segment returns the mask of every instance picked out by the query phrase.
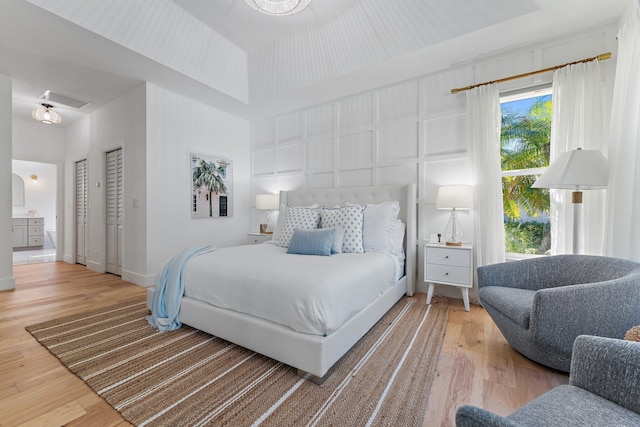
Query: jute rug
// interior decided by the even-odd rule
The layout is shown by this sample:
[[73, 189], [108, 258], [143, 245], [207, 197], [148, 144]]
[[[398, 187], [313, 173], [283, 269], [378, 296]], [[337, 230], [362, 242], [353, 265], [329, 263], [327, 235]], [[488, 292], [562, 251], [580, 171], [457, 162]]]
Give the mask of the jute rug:
[[404, 297], [335, 365], [324, 383], [317, 385], [300, 377], [293, 368], [184, 325], [179, 331], [161, 333], [148, 326], [145, 317], [148, 313], [143, 298], [114, 306], [26, 327], [29, 332], [70, 370], [78, 376], [131, 423], [139, 426], [238, 425], [298, 426], [303, 425], [358, 426], [364, 425], [418, 426], [422, 423], [447, 320], [447, 306], [428, 306]]

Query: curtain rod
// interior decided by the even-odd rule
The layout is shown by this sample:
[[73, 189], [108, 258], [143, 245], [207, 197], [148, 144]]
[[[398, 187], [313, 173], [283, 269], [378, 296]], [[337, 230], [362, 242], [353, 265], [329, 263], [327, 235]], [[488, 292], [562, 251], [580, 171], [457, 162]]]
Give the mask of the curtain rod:
[[563, 67], [576, 64], [590, 62], [596, 60], [603, 61], [611, 58], [611, 52], [607, 52], [609, 53], [604, 53], [597, 56], [556, 66], [534, 71], [522, 74], [512, 76], [500, 79], [477, 84], [464, 87], [451, 89], [451, 94], [455, 94], [460, 92], [465, 91], [481, 86], [494, 83], [500, 83], [521, 78], [556, 70]]

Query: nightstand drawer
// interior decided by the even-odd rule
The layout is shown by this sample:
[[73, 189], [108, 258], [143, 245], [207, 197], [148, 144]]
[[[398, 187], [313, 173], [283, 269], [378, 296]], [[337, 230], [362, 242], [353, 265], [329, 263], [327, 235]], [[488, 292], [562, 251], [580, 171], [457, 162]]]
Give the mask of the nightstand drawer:
[[250, 244], [260, 244], [272, 239], [272, 234], [253, 233], [249, 233], [247, 237], [247, 243]]
[[436, 264], [440, 265], [464, 267], [467, 272], [470, 265], [470, 253], [468, 250], [452, 249], [448, 249], [445, 247], [440, 247], [436, 248], [426, 247], [426, 262], [429, 264]]
[[432, 264], [427, 264], [426, 269], [426, 281], [431, 281], [440, 283], [445, 282], [451, 283], [464, 286], [471, 286], [469, 268], [467, 267], [460, 267]]

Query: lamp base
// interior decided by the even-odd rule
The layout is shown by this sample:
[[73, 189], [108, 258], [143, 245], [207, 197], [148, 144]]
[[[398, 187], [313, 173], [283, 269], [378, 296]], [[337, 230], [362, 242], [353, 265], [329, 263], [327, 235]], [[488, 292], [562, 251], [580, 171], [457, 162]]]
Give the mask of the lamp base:
[[445, 245], [448, 246], [462, 246], [462, 243], [460, 242], [446, 242]]
[[273, 231], [271, 231], [269, 225], [267, 224], [260, 224], [260, 230], [259, 230], [261, 234], [273, 234]]

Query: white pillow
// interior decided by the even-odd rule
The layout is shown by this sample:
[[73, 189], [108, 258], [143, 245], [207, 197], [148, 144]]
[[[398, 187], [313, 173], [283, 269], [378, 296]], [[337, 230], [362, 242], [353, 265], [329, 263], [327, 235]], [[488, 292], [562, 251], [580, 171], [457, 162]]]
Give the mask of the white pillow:
[[399, 219], [394, 222], [392, 229], [393, 229], [393, 237], [391, 241], [390, 249], [390, 253], [393, 255], [399, 256], [404, 254], [403, 244], [404, 240], [406, 225]]
[[[276, 224], [276, 226], [273, 232], [272, 239], [274, 241], [279, 241], [281, 233], [286, 217], [286, 211], [287, 205], [281, 203]], [[320, 206], [317, 204], [313, 204], [308, 206], [296, 206], [301, 207], [313, 209], [313, 208], [317, 208]]]
[[324, 209], [320, 208], [305, 208], [288, 206], [286, 210], [286, 218], [279, 237], [279, 246], [287, 248], [290, 244], [291, 238], [295, 229], [307, 230], [319, 228], [320, 212]]
[[372, 251], [376, 251], [391, 252], [392, 244], [394, 237], [395, 225], [400, 209], [398, 201], [389, 201], [376, 204], [367, 204], [364, 213], [363, 244], [365, 252]]
[[336, 228], [341, 227], [345, 230], [342, 248], [343, 253], [364, 253], [363, 238], [363, 230], [364, 216], [363, 214], [364, 206], [356, 205], [349, 206], [333, 209], [324, 209], [321, 213], [321, 224], [322, 228]]

